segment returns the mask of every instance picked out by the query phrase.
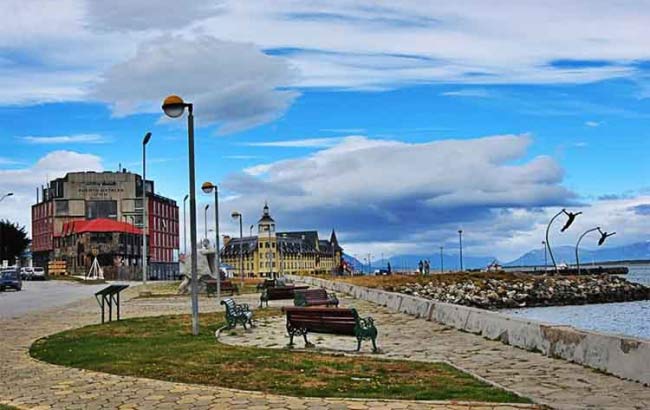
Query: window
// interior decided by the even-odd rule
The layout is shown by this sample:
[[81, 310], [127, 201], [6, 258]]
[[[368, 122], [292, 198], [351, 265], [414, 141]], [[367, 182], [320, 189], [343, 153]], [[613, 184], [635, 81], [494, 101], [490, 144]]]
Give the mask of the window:
[[56, 201], [56, 214], [59, 215], [68, 215], [69, 211], [69, 205], [67, 200], [60, 200]]
[[92, 200], [86, 202], [86, 218], [89, 219], [107, 218], [112, 219], [117, 219], [117, 201], [111, 200]]

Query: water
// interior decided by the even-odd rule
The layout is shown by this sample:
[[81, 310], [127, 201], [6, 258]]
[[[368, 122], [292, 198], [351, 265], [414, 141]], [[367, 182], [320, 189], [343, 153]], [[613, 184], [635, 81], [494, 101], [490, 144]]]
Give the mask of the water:
[[[569, 325], [579, 329], [591, 330], [608, 333], [620, 334], [650, 340], [650, 300], [647, 301], [569, 306], [545, 307], [505, 310], [503, 313], [549, 323]], [[625, 277], [630, 281], [650, 286], [650, 265], [628, 265], [629, 273]]]

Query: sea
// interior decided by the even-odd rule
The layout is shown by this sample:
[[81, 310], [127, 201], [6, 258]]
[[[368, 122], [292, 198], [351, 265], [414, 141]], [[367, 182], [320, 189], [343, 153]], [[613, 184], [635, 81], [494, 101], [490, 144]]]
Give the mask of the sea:
[[[579, 329], [589, 330], [613, 334], [631, 336], [636, 338], [650, 340], [650, 300], [645, 301], [567, 306], [543, 307], [501, 310], [506, 314], [553, 324], [569, 325]], [[623, 276], [628, 280], [650, 286], [650, 264], [631, 264], [626, 265], [629, 269], [629, 273]]]

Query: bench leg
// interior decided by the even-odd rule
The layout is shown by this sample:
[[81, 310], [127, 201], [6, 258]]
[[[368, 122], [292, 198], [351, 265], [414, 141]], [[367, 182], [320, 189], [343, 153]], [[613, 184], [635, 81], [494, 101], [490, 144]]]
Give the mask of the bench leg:
[[357, 346], [356, 351], [359, 352], [360, 350], [362, 339], [358, 337], [357, 338]]
[[373, 349], [373, 353], [378, 353], [379, 351], [376, 345], [376, 338], [373, 337], [371, 340], [372, 341]]
[[314, 347], [314, 344], [310, 343], [307, 338], [307, 334], [306, 330], [303, 334], [303, 337], [305, 342], [305, 346], [306, 348], [310, 348]]

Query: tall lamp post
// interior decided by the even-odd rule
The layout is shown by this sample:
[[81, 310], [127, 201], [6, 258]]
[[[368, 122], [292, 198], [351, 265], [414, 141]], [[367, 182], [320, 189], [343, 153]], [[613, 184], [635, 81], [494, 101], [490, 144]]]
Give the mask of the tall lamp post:
[[147, 132], [144, 137], [142, 143], [143, 166], [142, 187], [142, 213], [143, 217], [142, 230], [143, 235], [142, 258], [142, 284], [146, 286], [147, 274], [148, 274], [147, 257], [148, 250], [147, 243], [147, 231], [148, 227], [147, 218], [147, 208], [146, 175], [146, 147], [151, 137], [151, 132]]
[[240, 281], [242, 289], [244, 284], [243, 263], [243, 227], [242, 214], [237, 211], [233, 211], [230, 216], [234, 219], [239, 219], [240, 234], [239, 251], [239, 261]]
[[14, 195], [14, 193], [13, 192], [9, 192], [7, 193], [2, 196], [0, 196], [0, 202], [6, 198]]
[[579, 238], [576, 245], [575, 251], [577, 270], [577, 274], [580, 275], [579, 249], [579, 246], [582, 239], [588, 234], [597, 230], [601, 236], [598, 242], [598, 246], [602, 246], [607, 238], [616, 234], [616, 232], [611, 233], [603, 232], [600, 227], [596, 227], [585, 231]]
[[204, 182], [202, 185], [202, 191], [208, 195], [214, 191], [215, 221], [215, 264], [217, 275], [217, 302], [219, 302], [221, 294], [220, 291], [221, 274], [220, 273], [220, 244], [219, 221], [219, 211], [218, 190], [218, 186], [217, 186], [210, 182]]
[[443, 250], [443, 246], [440, 246], [440, 272], [443, 273], [444, 273], [444, 267]]
[[250, 225], [249, 230], [249, 235], [250, 237], [254, 236], [252, 234], [254, 226], [255, 225]]
[[546, 246], [551, 257], [552, 262], [554, 266], [555, 273], [558, 274], [558, 268], [553, 255], [549, 240], [549, 234], [550, 228], [552, 224], [556, 218], [563, 214], [567, 216], [567, 220], [561, 231], [562, 232], [566, 231], [571, 225], [574, 221], [576, 217], [583, 212], [578, 212], [574, 213], [566, 211], [566, 209], [562, 209], [562, 210], [552, 217], [546, 229], [546, 239], [545, 237]]
[[172, 118], [177, 118], [183, 115], [186, 108], [188, 109], [188, 140], [189, 162], [190, 227], [191, 255], [191, 294], [192, 316], [192, 335], [199, 335], [198, 309], [197, 256], [196, 219], [196, 191], [194, 151], [194, 126], [193, 105], [190, 103], [186, 103], [178, 96], [172, 95], [165, 98], [162, 108], [166, 115]]
[[547, 266], [547, 252], [546, 241], [542, 241], [542, 245], [544, 249], [544, 272], [546, 272]]
[[458, 229], [459, 239], [459, 247], [460, 253], [459, 251], [460, 265], [460, 270], [461, 272], [464, 271], [463, 266], [463, 253], [462, 238], [462, 234], [463, 232], [461, 228], [459, 231]]
[[186, 215], [186, 202], [189, 197], [189, 194], [186, 194], [183, 200], [183, 229], [184, 249], [184, 254], [186, 258], [187, 252], [187, 234], [186, 230], [187, 226], [186, 220], [187, 222]]

